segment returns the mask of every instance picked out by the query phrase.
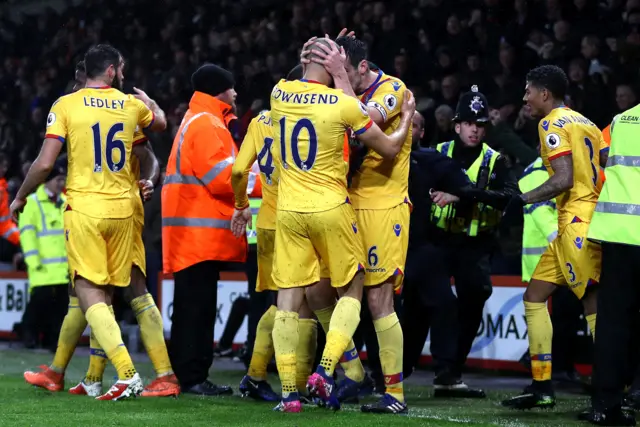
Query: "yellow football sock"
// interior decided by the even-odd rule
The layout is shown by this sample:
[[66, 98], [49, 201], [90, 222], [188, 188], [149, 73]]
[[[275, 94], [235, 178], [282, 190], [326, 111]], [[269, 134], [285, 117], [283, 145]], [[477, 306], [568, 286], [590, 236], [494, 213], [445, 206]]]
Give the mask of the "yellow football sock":
[[162, 317], [150, 293], [145, 294], [136, 298], [131, 301], [131, 307], [136, 316], [140, 329], [141, 337], [147, 353], [155, 369], [157, 376], [169, 375], [173, 373], [164, 336]]
[[379, 354], [386, 387], [386, 393], [391, 395], [399, 401], [404, 403], [403, 380], [403, 332], [396, 313], [395, 312], [387, 316], [373, 321], [379, 344]]
[[331, 318], [329, 330], [327, 334], [325, 347], [320, 364], [324, 369], [327, 375], [332, 376], [339, 360], [352, 341], [353, 335], [359, 323], [361, 306], [360, 301], [354, 298], [348, 297], [341, 297], [338, 302]]
[[313, 319], [299, 319], [299, 339], [296, 351], [296, 381], [299, 394], [306, 394], [306, 383], [313, 369], [313, 365], [317, 344], [317, 322]]
[[114, 366], [120, 380], [127, 380], [132, 378], [136, 373], [135, 368], [128, 352], [122, 340], [121, 332], [113, 315], [104, 303], [99, 303], [91, 306], [86, 312], [86, 318], [97, 340], [105, 350], [107, 356]]
[[77, 344], [81, 336], [87, 325], [86, 318], [79, 305], [78, 297], [70, 297], [68, 311], [63, 321], [59, 335], [57, 348], [50, 369], [59, 373], [63, 373], [71, 360]]
[[[340, 365], [344, 371], [346, 377], [358, 383], [364, 380], [365, 372], [352, 338], [340, 360]], [[335, 309], [336, 305], [331, 306], [314, 312], [326, 335], [328, 333], [332, 315]]]
[[[89, 366], [85, 378], [85, 382], [88, 383], [101, 382], [108, 360], [107, 356], [94, 334], [93, 327], [90, 334], [90, 353]], [[112, 306], [108, 306], [108, 309], [115, 320], [115, 314]]]
[[248, 371], [248, 376], [257, 381], [264, 381], [267, 377], [267, 367], [274, 354], [274, 345], [272, 335], [277, 309], [276, 305], [272, 305], [263, 315], [260, 319], [256, 331], [256, 336], [252, 355]]
[[532, 376], [535, 381], [547, 381], [551, 380], [552, 368], [552, 354], [551, 356], [553, 330], [551, 321], [547, 307], [545, 303], [535, 303], [524, 301], [526, 319], [528, 331], [531, 360]]
[[296, 356], [296, 351], [299, 340], [299, 317], [298, 313], [278, 310], [275, 315], [274, 325], [272, 334], [277, 366], [282, 386], [282, 397], [285, 398], [291, 393], [297, 392], [296, 377], [296, 367], [297, 363]]
[[585, 316], [585, 317], [587, 321], [589, 328], [591, 332], [593, 341], [595, 341], [596, 337], [596, 318], [597, 314], [594, 314], [596, 313]]

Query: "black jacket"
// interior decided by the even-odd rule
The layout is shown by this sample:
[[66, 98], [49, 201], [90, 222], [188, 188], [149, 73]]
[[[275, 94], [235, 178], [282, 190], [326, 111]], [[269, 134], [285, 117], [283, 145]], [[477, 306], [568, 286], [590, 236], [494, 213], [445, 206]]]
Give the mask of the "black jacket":
[[431, 208], [432, 202], [429, 193], [430, 189], [445, 191], [451, 194], [458, 193], [465, 187], [469, 187], [471, 183], [459, 164], [452, 159], [431, 148], [421, 148], [411, 153], [409, 180], [409, 193], [413, 206], [411, 217], [409, 237], [409, 246], [417, 245], [426, 240], [430, 223]]
[[516, 178], [505, 158], [501, 156], [497, 159], [487, 189], [482, 189], [471, 183], [465, 172], [480, 154], [481, 147], [469, 149], [459, 143], [454, 146], [453, 158], [449, 158], [433, 149], [421, 149], [411, 153], [409, 185], [409, 194], [414, 207], [411, 215], [410, 234], [410, 246], [421, 244], [428, 240], [451, 240], [452, 234], [448, 233], [431, 223], [431, 208], [432, 202], [429, 193], [430, 189], [446, 192], [457, 196], [462, 200], [455, 205], [459, 215], [471, 214], [474, 204], [481, 202], [500, 210], [504, 209], [514, 195], [519, 193]]

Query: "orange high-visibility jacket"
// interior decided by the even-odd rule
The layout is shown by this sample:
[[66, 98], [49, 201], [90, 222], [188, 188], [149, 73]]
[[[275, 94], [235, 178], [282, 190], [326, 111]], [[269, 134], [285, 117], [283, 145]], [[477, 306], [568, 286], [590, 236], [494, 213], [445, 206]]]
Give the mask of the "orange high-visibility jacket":
[[8, 186], [6, 179], [2, 178], [0, 180], [0, 236], [16, 246], [20, 244], [20, 237], [18, 228], [10, 214], [10, 208]]
[[200, 92], [195, 92], [174, 140], [166, 171], [166, 175], [162, 191], [162, 236], [164, 273], [173, 273], [203, 261], [212, 260], [242, 262], [246, 261], [247, 249], [246, 235], [237, 239], [230, 230], [230, 222], [234, 209], [234, 195], [231, 183], [231, 171], [237, 152], [236, 146], [226, 125], [232, 112], [231, 107], [215, 98]]

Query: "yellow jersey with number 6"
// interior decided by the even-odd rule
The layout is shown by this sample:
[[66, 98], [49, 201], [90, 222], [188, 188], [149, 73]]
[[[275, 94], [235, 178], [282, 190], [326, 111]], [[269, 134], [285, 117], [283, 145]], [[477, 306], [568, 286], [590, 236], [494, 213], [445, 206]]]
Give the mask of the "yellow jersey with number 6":
[[346, 202], [348, 198], [344, 158], [344, 141], [346, 129], [352, 129], [356, 135], [364, 132], [373, 125], [364, 105], [356, 99], [346, 95], [343, 91], [330, 88], [320, 83], [306, 80], [297, 80], [291, 81], [281, 80], [274, 88], [271, 94], [271, 116], [273, 132], [273, 152], [279, 168], [278, 210], [301, 212], [318, 212], [330, 210]]
[[101, 88], [84, 88], [60, 98], [54, 103], [47, 118], [46, 137], [57, 139], [67, 144], [68, 162], [67, 192], [68, 206], [73, 210], [95, 218], [127, 218], [133, 214], [132, 187], [133, 178], [130, 159], [136, 128], [148, 128], [154, 122], [154, 116], [151, 110], [141, 101], [114, 88], [103, 87]]
[[595, 124], [581, 114], [566, 107], [560, 107], [551, 111], [539, 124], [539, 135], [541, 143], [541, 158], [551, 177], [554, 173], [549, 162], [566, 155], [571, 155], [573, 163], [573, 175], [574, 185], [570, 190], [556, 197], [558, 214], [558, 230], [560, 234], [567, 224], [574, 222], [590, 222], [594, 210], [602, 187], [602, 176], [600, 172], [599, 159], [600, 151], [605, 145], [601, 132]]

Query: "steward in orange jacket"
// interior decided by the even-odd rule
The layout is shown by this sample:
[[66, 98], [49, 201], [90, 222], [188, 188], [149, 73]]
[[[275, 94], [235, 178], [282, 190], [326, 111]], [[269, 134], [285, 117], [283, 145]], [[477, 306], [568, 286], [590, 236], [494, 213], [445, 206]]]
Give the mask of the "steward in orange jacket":
[[231, 185], [231, 170], [238, 150], [226, 125], [233, 119], [236, 95], [232, 73], [212, 64], [201, 66], [192, 76], [193, 95], [174, 141], [162, 190], [162, 235], [164, 271], [174, 275], [174, 291], [170, 353], [174, 370], [184, 393], [207, 395], [232, 394], [231, 387], [217, 386], [207, 380], [209, 369], [213, 359], [214, 328], [217, 304], [217, 283], [221, 271], [226, 268], [226, 262], [244, 262], [247, 254], [246, 236], [237, 239], [231, 232], [230, 222], [234, 209], [234, 194]]
[[10, 213], [9, 204], [8, 184], [5, 178], [0, 178], [0, 236], [16, 246], [20, 244], [20, 237], [18, 228]]

